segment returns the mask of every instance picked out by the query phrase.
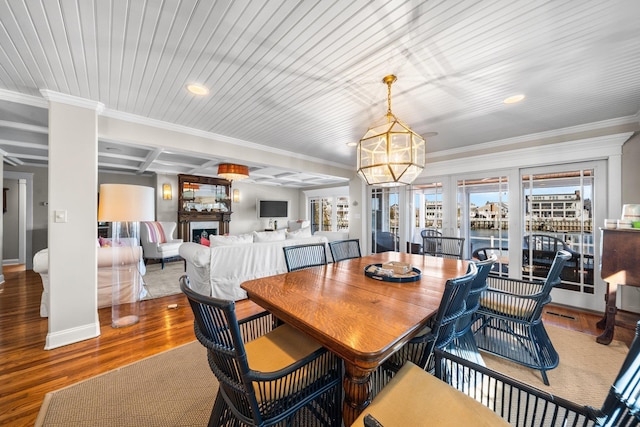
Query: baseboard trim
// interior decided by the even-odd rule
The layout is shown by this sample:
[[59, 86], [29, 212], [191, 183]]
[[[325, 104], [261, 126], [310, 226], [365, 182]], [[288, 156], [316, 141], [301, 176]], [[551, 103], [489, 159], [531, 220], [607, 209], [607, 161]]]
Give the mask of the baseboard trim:
[[94, 338], [100, 335], [100, 330], [99, 323], [94, 323], [55, 332], [48, 332], [44, 349], [49, 350], [89, 339]]

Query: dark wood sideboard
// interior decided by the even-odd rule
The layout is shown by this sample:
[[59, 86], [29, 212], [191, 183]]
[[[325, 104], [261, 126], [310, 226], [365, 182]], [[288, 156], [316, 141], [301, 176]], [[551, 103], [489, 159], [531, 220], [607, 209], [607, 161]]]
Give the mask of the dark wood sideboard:
[[179, 174], [179, 196], [177, 217], [178, 221], [177, 233], [178, 237], [186, 241], [191, 241], [190, 227], [192, 222], [218, 222], [217, 234], [223, 235], [229, 233], [229, 224], [232, 212], [231, 193], [231, 181], [219, 178], [189, 175]]
[[601, 277], [607, 284], [607, 290], [605, 295], [606, 307], [604, 318], [597, 323], [597, 327], [605, 331], [596, 339], [599, 344], [609, 344], [613, 338], [617, 312], [616, 301], [617, 287], [623, 285], [640, 287], [640, 234], [640, 230], [632, 229], [601, 229]]

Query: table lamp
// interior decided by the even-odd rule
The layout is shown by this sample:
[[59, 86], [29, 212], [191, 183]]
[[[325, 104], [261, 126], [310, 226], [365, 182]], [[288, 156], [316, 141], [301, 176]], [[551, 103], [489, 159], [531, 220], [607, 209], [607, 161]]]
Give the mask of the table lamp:
[[[132, 267], [127, 260], [136, 259], [142, 259], [141, 249], [139, 241], [139, 221], [155, 221], [154, 189], [150, 187], [122, 184], [101, 184], [99, 196], [98, 221], [111, 222], [111, 242], [113, 259], [112, 270], [112, 327], [118, 328], [135, 324], [139, 321], [139, 305], [142, 288], [142, 279], [139, 270], [132, 275], [128, 270]], [[134, 278], [130, 281], [123, 278], [128, 276]]]

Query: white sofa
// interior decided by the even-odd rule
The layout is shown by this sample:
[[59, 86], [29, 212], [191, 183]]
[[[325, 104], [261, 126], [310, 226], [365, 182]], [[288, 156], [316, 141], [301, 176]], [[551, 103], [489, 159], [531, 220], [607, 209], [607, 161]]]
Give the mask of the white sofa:
[[313, 236], [325, 236], [328, 240], [329, 242], [341, 240], [345, 240], [349, 239], [349, 232], [347, 231], [335, 231], [337, 232], [329, 231], [316, 231]]
[[196, 292], [222, 299], [238, 300], [247, 298], [247, 293], [239, 286], [244, 282], [252, 279], [285, 273], [287, 269], [284, 254], [283, 247], [293, 245], [315, 243], [324, 243], [327, 250], [328, 261], [331, 260], [327, 244], [328, 240], [323, 236], [311, 236], [310, 232], [306, 233], [290, 233], [283, 230], [278, 230], [273, 232], [259, 232], [238, 236], [210, 236], [210, 247], [191, 242], [183, 243], [180, 247], [179, 253], [186, 261], [186, 272], [190, 279], [191, 286]]
[[140, 240], [143, 250], [143, 254], [145, 261], [149, 259], [160, 259], [162, 264], [162, 268], [164, 268], [164, 260], [179, 256], [179, 248], [183, 241], [182, 239], [177, 239], [173, 237], [176, 227], [176, 222], [170, 222], [153, 221], [149, 222], [142, 222], [140, 225]]
[[[121, 286], [124, 292], [129, 291], [129, 295], [123, 295], [124, 300], [129, 299], [134, 300], [133, 289], [142, 289], [140, 281], [146, 270], [142, 258], [142, 248], [138, 246], [131, 246], [115, 247], [106, 246], [97, 248], [98, 262], [97, 282], [98, 288], [98, 308], [112, 306], [112, 294], [111, 290], [114, 273], [113, 260], [114, 254], [119, 260], [119, 267]], [[48, 248], [38, 251], [33, 257], [33, 271], [40, 274], [43, 285], [43, 293], [41, 297], [40, 313], [41, 317], [48, 317], [49, 309], [49, 294], [50, 290], [48, 272]]]

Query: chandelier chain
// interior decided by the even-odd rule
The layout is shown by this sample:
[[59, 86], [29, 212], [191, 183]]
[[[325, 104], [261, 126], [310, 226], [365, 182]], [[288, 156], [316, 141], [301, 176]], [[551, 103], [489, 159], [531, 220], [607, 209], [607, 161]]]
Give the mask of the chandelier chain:
[[389, 116], [389, 118], [392, 114], [391, 109], [391, 88], [392, 82], [388, 82], [387, 84], [388, 88], [388, 107], [387, 116]]

